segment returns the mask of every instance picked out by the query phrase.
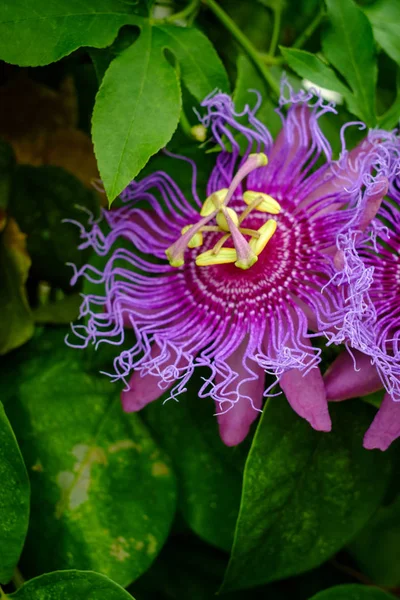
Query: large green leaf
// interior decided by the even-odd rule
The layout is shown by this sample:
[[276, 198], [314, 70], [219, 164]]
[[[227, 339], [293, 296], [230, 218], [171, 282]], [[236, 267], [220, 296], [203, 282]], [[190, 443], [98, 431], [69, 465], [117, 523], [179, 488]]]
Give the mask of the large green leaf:
[[22, 66], [38, 66], [54, 62], [82, 46], [104, 47], [110, 45], [122, 25], [131, 23], [138, 3], [137, 0], [6, 0], [0, 3], [0, 58], [10, 63]]
[[168, 142], [177, 126], [181, 107], [180, 87], [176, 72], [166, 59], [164, 53], [165, 40], [159, 29], [152, 27], [148, 22], [141, 22], [141, 34], [137, 41], [113, 60], [105, 74], [97, 97], [93, 115], [93, 136], [101, 177], [110, 202], [124, 189], [143, 167], [147, 163], [148, 159]]
[[0, 534], [0, 583], [5, 583], [11, 578], [14, 568], [19, 560], [28, 526], [29, 518], [29, 481], [25, 466], [16, 440], [0, 401]]
[[212, 402], [197, 397], [197, 385], [191, 380], [187, 395], [183, 396], [179, 402], [167, 401], [164, 405], [160, 401], [152, 404], [146, 410], [145, 415], [148, 422], [172, 458], [177, 473], [180, 486], [180, 507], [186, 520], [195, 533], [208, 542], [228, 551], [232, 544], [235, 525], [239, 507], [243, 467], [245, 455], [245, 448], [229, 448], [223, 445], [218, 435], [216, 419], [213, 415], [215, 411]]
[[[110, 202], [114, 199], [139, 172], [151, 157], [170, 140], [179, 120], [181, 101], [178, 73], [192, 95], [200, 102], [208, 94], [217, 88], [226, 92], [229, 88], [227, 76], [221, 61], [209, 40], [196, 28], [185, 28], [164, 24], [153, 24], [139, 17], [135, 22], [141, 29], [140, 39], [126, 49], [126, 45], [132, 38], [132, 32], [125, 31], [111, 48], [91, 53], [100, 79], [104, 76], [96, 102], [93, 118], [93, 134], [100, 171]], [[165, 54], [166, 49], [173, 54], [179, 66], [175, 73]]]
[[323, 46], [324, 54], [335, 68], [343, 75], [354, 94], [354, 103], [351, 110], [365, 121], [367, 125], [372, 126], [376, 125], [375, 103], [375, 89], [377, 77], [377, 67], [374, 41], [371, 26], [366, 16], [356, 5], [352, 0], [326, 0], [330, 23], [323, 36]]
[[363, 9], [370, 21], [372, 25], [375, 38], [389, 56], [400, 65], [400, 3], [396, 0], [376, 0], [371, 4], [367, 5]]
[[135, 600], [123, 588], [103, 575], [94, 572], [86, 571], [60, 571], [46, 574], [31, 580], [27, 582], [16, 592], [7, 597], [17, 600]]
[[22, 569], [26, 574], [36, 575], [53, 569], [81, 568], [99, 571], [125, 586], [146, 570], [159, 551], [167, 535], [175, 509], [175, 480], [166, 456], [162, 453], [137, 415], [124, 415], [120, 405], [118, 386], [101, 377], [83, 371], [81, 351], [69, 349], [64, 343], [65, 329], [43, 331], [13, 359], [13, 377], [7, 378], [8, 367], [6, 363], [2, 376], [7, 402], [6, 409], [13, 425], [31, 477], [32, 495], [32, 517], [22, 561]]
[[391, 465], [389, 455], [367, 451], [362, 448], [362, 437], [373, 415], [373, 409], [361, 402], [348, 403], [330, 408], [333, 418], [333, 432], [328, 434], [315, 431], [292, 411], [284, 398], [270, 400], [265, 408], [246, 465], [241, 506], [230, 563], [224, 585], [226, 590], [248, 587], [298, 574], [317, 566], [334, 554], [359, 531], [379, 505], [386, 488]]
[[98, 198], [93, 190], [89, 190], [74, 176], [61, 168], [53, 166], [37, 167], [22, 165], [17, 168], [13, 183], [10, 207], [10, 213], [18, 223], [21, 229], [27, 236], [27, 248], [32, 260], [32, 272], [36, 279], [48, 281], [54, 285], [68, 289], [72, 272], [67, 262], [82, 266], [89, 254], [78, 249], [79, 241], [79, 230], [76, 225], [65, 223], [63, 219], [70, 219], [76, 222], [88, 223], [88, 212], [97, 217], [99, 210]]
[[388, 587], [396, 587], [400, 585], [400, 574], [399, 570], [400, 558], [400, 495], [391, 504], [380, 507], [358, 536], [351, 543], [349, 549], [364, 573], [376, 583]]
[[340, 585], [323, 591], [310, 598], [310, 600], [395, 600], [395, 597], [377, 588], [355, 584], [350, 584], [348, 585]]

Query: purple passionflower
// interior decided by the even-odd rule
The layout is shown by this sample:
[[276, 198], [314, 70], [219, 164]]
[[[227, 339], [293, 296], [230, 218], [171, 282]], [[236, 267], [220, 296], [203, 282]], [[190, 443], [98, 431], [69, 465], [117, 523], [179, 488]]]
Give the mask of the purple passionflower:
[[400, 248], [400, 161], [400, 141], [393, 137], [389, 144], [393, 166], [387, 199], [383, 202], [373, 223], [376, 232], [371, 236], [356, 240], [354, 247], [358, 260], [363, 260], [364, 268], [371, 273], [371, 280], [367, 290], [366, 310], [359, 324], [358, 334], [348, 347], [348, 351], [338, 356], [325, 375], [325, 380], [328, 399], [338, 401], [366, 395], [385, 388], [386, 392], [380, 407], [364, 438], [364, 446], [369, 449], [386, 450], [394, 440], [400, 436]]
[[[365, 173], [370, 171], [371, 142], [366, 142], [350, 153], [343, 151], [341, 161], [333, 161], [331, 148], [319, 125], [320, 116], [335, 111], [332, 105], [303, 92], [296, 95], [290, 90], [289, 98], [281, 97], [281, 105], [290, 104], [278, 138], [274, 142], [267, 128], [254, 116], [259, 104], [253, 109], [246, 106], [242, 113], [236, 113], [230, 96], [214, 93], [201, 104], [206, 114], [200, 120], [221, 148], [207, 186], [207, 198], [199, 198], [196, 189], [196, 169], [193, 163], [192, 197], [187, 199], [172, 179], [165, 172], [155, 172], [138, 182], [132, 182], [122, 195], [123, 207], [103, 213], [109, 231], [105, 236], [96, 222], [88, 231], [81, 227], [82, 248], [90, 246], [100, 255], [110, 256], [102, 273], [89, 265], [75, 272], [72, 283], [81, 275], [105, 287], [105, 294], [85, 296], [80, 312], [87, 324], [72, 326], [81, 346], [105, 341], [117, 347], [125, 338], [124, 327], [134, 330], [137, 343], [119, 353], [114, 360], [115, 379], [121, 379], [127, 384], [121, 399], [127, 412], [139, 410], [170, 388], [170, 398], [179, 397], [196, 367], [208, 367], [209, 374], [199, 392], [200, 398], [208, 396], [215, 400], [221, 437], [227, 445], [236, 445], [244, 439], [262, 407], [263, 396], [273, 395], [273, 385], [265, 389], [265, 372], [275, 377], [293, 409], [317, 430], [329, 431], [331, 426], [324, 384], [318, 365], [321, 351], [310, 344], [313, 337], [342, 322], [346, 314], [344, 285], [328, 285], [335, 276], [336, 239], [349, 223], [361, 218], [364, 228], [375, 214], [376, 193], [363, 194]], [[128, 241], [130, 249], [112, 248], [117, 239]], [[238, 136], [248, 144], [241, 157]]]

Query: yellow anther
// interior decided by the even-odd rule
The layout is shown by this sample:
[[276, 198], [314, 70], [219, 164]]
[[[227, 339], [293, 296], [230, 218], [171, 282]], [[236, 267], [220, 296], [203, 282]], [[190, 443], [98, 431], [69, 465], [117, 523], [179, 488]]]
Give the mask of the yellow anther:
[[192, 137], [193, 136], [195, 140], [200, 142], [204, 142], [207, 136], [207, 129], [202, 125], [196, 125], [191, 128]]
[[[201, 232], [196, 232], [190, 240], [188, 244], [189, 249], [190, 248], [194, 248], [199, 247], [203, 244], [203, 236]], [[184, 227], [183, 227], [181, 231], [182, 235], [188, 231], [193, 225], [188, 225]]]
[[214, 253], [213, 250], [209, 250], [197, 256], [196, 261], [196, 266], [209, 266], [213, 265], [222, 264], [235, 263], [237, 260], [237, 254], [235, 248], [221, 248], [217, 254]]
[[[256, 204], [255, 205], [255, 209], [262, 212], [267, 212], [271, 214], [277, 214], [281, 211], [281, 207], [279, 203], [273, 198], [269, 195], [261, 192], [251, 191], [247, 190], [243, 195], [243, 199], [247, 205]], [[259, 197], [260, 200], [259, 203], [255, 204]]]
[[239, 225], [239, 221], [238, 217], [236, 213], [232, 208], [226, 207], [216, 215], [216, 221], [219, 227], [224, 231], [229, 232], [230, 230], [227, 220], [224, 213], [226, 211], [229, 215], [234, 224], [237, 226]]
[[253, 153], [249, 155], [249, 158], [256, 157], [257, 159], [257, 165], [258, 167], [265, 166], [268, 164], [268, 158], [266, 154], [264, 153]]
[[277, 227], [277, 223], [274, 219], [270, 219], [265, 223], [258, 229], [258, 233], [260, 234], [260, 238], [252, 238], [249, 243], [250, 247], [257, 256], [263, 251], [265, 247], [272, 237], [275, 232]]
[[203, 204], [201, 209], [200, 214], [203, 217], [209, 216], [212, 213], [222, 205], [228, 192], [227, 187], [222, 189], [218, 190], [212, 194], [207, 198]]
[[165, 252], [167, 256], [169, 262], [171, 266], [175, 267], [179, 267], [183, 266], [184, 262], [183, 258], [174, 258], [171, 252], [169, 247]]

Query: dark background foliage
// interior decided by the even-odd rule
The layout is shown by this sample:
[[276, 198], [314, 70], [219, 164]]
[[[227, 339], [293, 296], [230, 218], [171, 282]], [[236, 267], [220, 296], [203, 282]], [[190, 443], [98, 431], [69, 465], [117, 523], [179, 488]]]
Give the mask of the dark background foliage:
[[[198, 130], [194, 109], [214, 89], [232, 93], [238, 108], [255, 101], [251, 89], [258, 89], [264, 98], [258, 116], [276, 136], [281, 121], [275, 112], [282, 73], [286, 72], [295, 90], [312, 83], [337, 93], [340, 116], [324, 118], [323, 129], [337, 154], [339, 125], [349, 120], [363, 120], [370, 127], [394, 128], [400, 119], [400, 2], [396, 0], [194, 0], [56, 0], [3, 0], [0, 6], [0, 338], [2, 398], [0, 426], [0, 597], [22, 600], [188, 600], [209, 600], [219, 591], [225, 599], [378, 600], [400, 597], [400, 504], [398, 443], [385, 453], [363, 451], [361, 438], [380, 399], [379, 395], [333, 407], [334, 432], [326, 436], [314, 431], [279, 399], [270, 400], [251, 436], [237, 448], [226, 448], [219, 439], [211, 403], [197, 398], [198, 381], [193, 380], [179, 403], [158, 401], [136, 416], [122, 413], [119, 387], [98, 374], [113, 360], [109, 347], [80, 353], [64, 345], [69, 323], [78, 316], [79, 289], [69, 287], [70, 264], [99, 260], [77, 249], [79, 232], [65, 218], [86, 223], [88, 212], [96, 216], [134, 178], [162, 168], [190, 195], [190, 170], [158, 152], [165, 146], [196, 160], [202, 194], [216, 154], [206, 131]], [[353, 128], [348, 143], [358, 142]]]

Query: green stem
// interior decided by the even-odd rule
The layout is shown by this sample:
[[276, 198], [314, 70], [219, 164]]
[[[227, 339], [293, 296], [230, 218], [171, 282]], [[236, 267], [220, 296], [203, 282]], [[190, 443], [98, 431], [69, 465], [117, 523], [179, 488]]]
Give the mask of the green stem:
[[16, 589], [19, 589], [25, 582], [25, 581], [18, 567], [15, 567], [14, 573], [12, 579], [12, 581]]
[[198, 10], [201, 0], [191, 0], [184, 9], [163, 19], [164, 23], [165, 22], [173, 23], [179, 20], [184, 20], [192, 17], [194, 13]]
[[8, 597], [3, 591], [0, 585], [0, 600], [4, 600], [8, 598]]
[[219, 20], [233, 36], [247, 54], [267, 83], [278, 97], [280, 93], [279, 85], [272, 75], [267, 67], [262, 61], [257, 50], [227, 13], [213, 0], [202, 0]]
[[311, 22], [307, 28], [303, 31], [294, 43], [292, 47], [297, 49], [302, 48], [307, 41], [318, 27], [321, 23], [325, 15], [325, 10], [323, 6], [322, 6], [316, 16]]
[[193, 140], [192, 127], [183, 109], [183, 107], [181, 110], [180, 119], [179, 123], [184, 133], [192, 140]]
[[260, 58], [266, 65], [271, 66], [281, 66], [284, 62], [284, 61], [283, 57], [270, 56], [272, 55], [265, 53], [259, 53]]
[[274, 21], [272, 35], [269, 50], [269, 54], [272, 58], [275, 54], [279, 38], [281, 26], [281, 17], [282, 13], [280, 8], [274, 10]]

